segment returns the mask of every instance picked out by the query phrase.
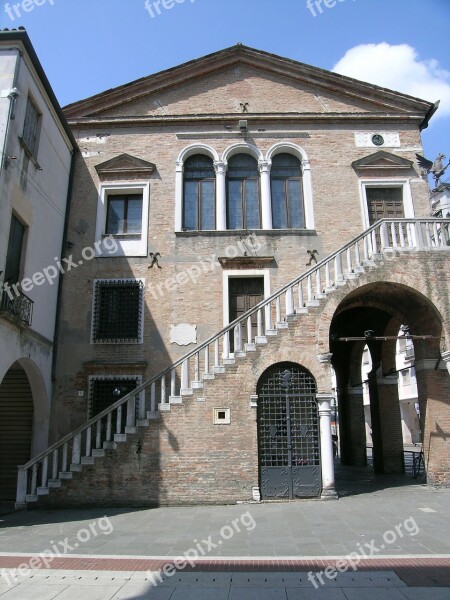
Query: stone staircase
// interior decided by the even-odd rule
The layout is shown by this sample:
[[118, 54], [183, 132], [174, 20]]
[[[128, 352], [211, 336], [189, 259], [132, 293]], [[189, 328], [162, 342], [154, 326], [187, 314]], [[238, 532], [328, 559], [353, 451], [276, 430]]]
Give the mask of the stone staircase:
[[[213, 386], [221, 385], [221, 376], [243, 360], [249, 360], [268, 345], [275, 336], [281, 336], [310, 310], [320, 306], [322, 300], [349, 281], [405, 252], [449, 250], [449, 220], [437, 219], [397, 219], [379, 221], [359, 236], [312, 267], [157, 375], [147, 381], [50, 447], [43, 453], [19, 468], [16, 504], [16, 508], [24, 508], [30, 503], [36, 503], [41, 498], [52, 494], [52, 489], [63, 489], [67, 480], [75, 480], [85, 465], [93, 466], [105, 457], [107, 452], [115, 451], [143, 428], [152, 427], [162, 412], [171, 411], [172, 406], [195, 399], [200, 402], [207, 388], [209, 396]], [[252, 317], [256, 314], [257, 334], [253, 334]], [[230, 352], [232, 338], [234, 351]]]

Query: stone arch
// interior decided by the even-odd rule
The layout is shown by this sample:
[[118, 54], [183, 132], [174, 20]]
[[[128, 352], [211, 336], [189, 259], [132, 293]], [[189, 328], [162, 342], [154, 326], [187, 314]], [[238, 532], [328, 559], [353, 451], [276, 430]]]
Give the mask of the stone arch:
[[263, 154], [255, 145], [243, 142], [239, 142], [228, 147], [223, 153], [222, 157], [222, 161], [227, 164], [230, 157], [241, 153], [250, 155], [258, 161], [263, 160]]
[[196, 154], [203, 154], [209, 156], [213, 161], [218, 162], [219, 160], [219, 155], [213, 147], [206, 144], [199, 143], [195, 143], [188, 146], [183, 149], [180, 153], [177, 159], [177, 164], [183, 164], [187, 158]]

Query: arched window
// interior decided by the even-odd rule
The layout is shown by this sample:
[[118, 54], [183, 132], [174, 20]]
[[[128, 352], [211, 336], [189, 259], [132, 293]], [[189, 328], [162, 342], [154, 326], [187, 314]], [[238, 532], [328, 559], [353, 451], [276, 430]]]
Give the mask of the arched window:
[[249, 155], [245, 154], [236, 154], [230, 158], [228, 162], [227, 183], [227, 228], [232, 230], [241, 229], [261, 229], [259, 192], [259, 174], [258, 165], [256, 159]]
[[216, 227], [215, 204], [215, 183], [216, 179], [213, 161], [210, 157], [199, 154], [189, 157], [184, 164], [184, 193], [183, 216], [183, 230], [214, 230]]
[[302, 176], [301, 165], [298, 158], [288, 153], [281, 153], [275, 155], [272, 159], [271, 178], [272, 225], [274, 229], [291, 228], [305, 228], [305, 223], [303, 201]]

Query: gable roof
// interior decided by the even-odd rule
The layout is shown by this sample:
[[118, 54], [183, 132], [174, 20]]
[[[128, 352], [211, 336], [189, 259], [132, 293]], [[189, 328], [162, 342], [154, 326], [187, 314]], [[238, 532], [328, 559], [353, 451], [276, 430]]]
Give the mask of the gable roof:
[[344, 98], [369, 101], [373, 105], [375, 113], [399, 113], [404, 114], [413, 113], [422, 117], [421, 128], [425, 128], [438, 105], [404, 94], [351, 78], [303, 63], [240, 44], [233, 46], [126, 84], [68, 105], [64, 110], [66, 116], [70, 119], [89, 117], [102, 117], [102, 113], [119, 107], [147, 95], [169, 90], [220, 70], [238, 65], [247, 65], [290, 80], [298, 85], [304, 85], [324, 92], [337, 94]]

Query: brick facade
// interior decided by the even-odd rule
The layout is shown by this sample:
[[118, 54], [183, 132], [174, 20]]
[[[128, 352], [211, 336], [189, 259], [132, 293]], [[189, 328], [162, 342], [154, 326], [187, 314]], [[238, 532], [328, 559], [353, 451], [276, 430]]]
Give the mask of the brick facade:
[[[352, 89], [352, 81], [291, 63], [284, 75], [280, 68], [284, 59], [239, 47], [171, 71], [165, 79], [159, 75], [68, 107], [66, 111], [82, 153], [77, 158], [68, 235], [74, 262], [84, 262], [64, 276], [52, 427], [54, 441], [86, 421], [89, 376], [107, 374], [152, 377], [193, 348], [170, 343], [170, 326], [182, 323], [196, 324], [198, 343], [219, 331], [224, 325], [223, 277], [228, 267], [217, 263], [216, 257], [247, 254], [249, 269], [269, 274], [271, 293], [307, 270], [308, 250], [317, 250], [319, 260], [359, 235], [367, 226], [361, 183], [399, 184], [410, 197], [410, 217], [427, 217], [430, 211], [427, 185], [416, 167], [415, 153], [421, 151], [420, 126], [430, 105], [388, 93], [390, 108], [381, 110], [383, 91], [367, 84]], [[439, 314], [433, 333], [441, 336], [441, 351], [449, 349], [449, 255], [443, 252], [421, 256], [400, 255], [342, 287], [281, 331], [244, 361], [240, 360], [180, 404], [176, 404], [112, 451], [45, 499], [50, 504], [174, 504], [232, 502], [250, 499], [252, 487], [258, 486], [258, 457], [256, 413], [249, 400], [264, 369], [280, 361], [293, 361], [311, 370], [321, 392], [331, 393], [330, 371], [318, 362], [317, 355], [330, 351], [329, 337], [334, 317], [349, 298], [361, 296], [360, 305], [366, 305], [364, 286], [372, 287], [371, 300], [393, 315], [395, 311], [386, 298], [396, 300], [399, 286], [403, 286], [405, 306], [396, 306], [398, 320], [411, 317], [411, 306], [425, 306], [419, 328], [427, 335], [430, 313]], [[177, 158], [189, 144], [209, 145], [219, 157], [237, 142], [255, 147], [264, 159], [275, 143], [285, 142], [301, 148], [310, 165], [315, 228], [296, 230], [216, 231], [174, 231]], [[115, 179], [150, 183], [148, 252], [160, 252], [159, 269], [146, 256], [105, 257], [83, 260], [82, 249], [94, 247], [100, 179], [95, 167], [125, 153], [157, 166], [148, 178], [120, 176]], [[93, 280], [107, 278], [145, 278], [143, 344], [91, 344]], [[376, 147], [357, 146], [355, 132], [398, 134], [399, 146], [381, 149], [411, 163], [399, 169], [381, 162], [360, 173], [351, 164], [380, 150]], [[424, 422], [427, 437], [437, 430], [430, 417], [443, 424], [448, 421], [448, 399], [428, 397], [429, 406]], [[439, 456], [431, 459], [432, 481], [449, 484], [448, 441], [436, 440]], [[252, 232], [259, 248], [256, 255], [272, 259], [263, 266], [252, 259], [241, 242]], [[213, 425], [214, 407], [230, 407], [230, 425]], [[186, 277], [180, 286], [172, 281], [192, 269], [199, 274], [197, 283]], [[355, 416], [363, 411], [361, 397], [353, 395]], [[248, 120], [248, 134], [239, 134], [238, 119]], [[240, 114], [239, 105], [248, 101], [249, 113]], [[364, 435], [363, 429], [357, 427], [349, 439]], [[393, 400], [383, 396], [381, 409]], [[449, 373], [439, 371], [445, 385]], [[78, 496], [82, 476], [83, 502]], [[164, 112], [154, 102], [162, 103]]]

